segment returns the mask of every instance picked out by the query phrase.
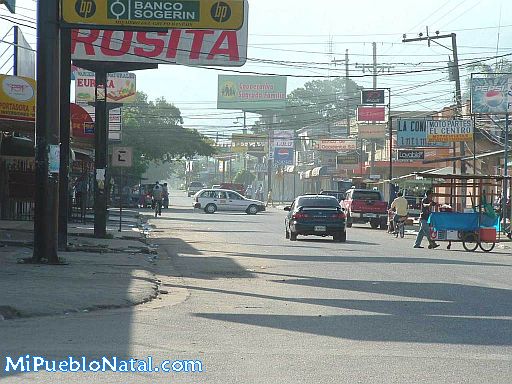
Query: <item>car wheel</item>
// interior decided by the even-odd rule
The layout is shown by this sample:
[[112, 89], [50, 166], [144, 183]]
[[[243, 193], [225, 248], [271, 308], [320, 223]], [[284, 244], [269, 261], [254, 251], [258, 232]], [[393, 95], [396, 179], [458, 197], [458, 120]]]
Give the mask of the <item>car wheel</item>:
[[288, 230], [288, 229], [285, 228], [285, 238], [288, 239], [290, 238], [290, 234]]
[[212, 214], [216, 212], [217, 208], [215, 205], [210, 203], [211, 204], [207, 204], [205, 208], [205, 212], [209, 214]]
[[387, 220], [382, 220], [380, 224], [380, 229], [383, 230], [387, 230], [388, 227]]
[[351, 228], [353, 223], [352, 224], [352, 220], [350, 216], [348, 216], [346, 222], [346, 226], [347, 228]]
[[255, 205], [250, 205], [247, 209], [246, 213], [253, 215], [257, 213], [258, 211], [258, 207]]
[[371, 220], [370, 223], [372, 229], [376, 229], [378, 228], [380, 224], [379, 221], [373, 220]]
[[292, 241], [296, 241], [297, 239], [297, 233], [295, 233], [290, 231], [290, 240]]
[[342, 231], [344, 232], [341, 232], [340, 236], [340, 240], [338, 241], [342, 242], [346, 242], [347, 237], [345, 236], [347, 236], [346, 231]]

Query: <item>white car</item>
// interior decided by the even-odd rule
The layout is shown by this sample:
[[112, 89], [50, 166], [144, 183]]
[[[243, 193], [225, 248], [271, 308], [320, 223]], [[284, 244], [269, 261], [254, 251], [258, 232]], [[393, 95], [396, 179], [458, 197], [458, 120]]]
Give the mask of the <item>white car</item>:
[[265, 211], [265, 204], [260, 201], [247, 198], [234, 191], [225, 189], [210, 189], [204, 189], [198, 192], [194, 196], [193, 208], [203, 210], [207, 213], [213, 214], [217, 211], [234, 211], [245, 212], [248, 214], [255, 214], [262, 211]]
[[195, 181], [193, 181], [188, 185], [187, 192], [188, 197], [192, 196], [202, 189], [204, 188], [204, 187], [203, 183]]

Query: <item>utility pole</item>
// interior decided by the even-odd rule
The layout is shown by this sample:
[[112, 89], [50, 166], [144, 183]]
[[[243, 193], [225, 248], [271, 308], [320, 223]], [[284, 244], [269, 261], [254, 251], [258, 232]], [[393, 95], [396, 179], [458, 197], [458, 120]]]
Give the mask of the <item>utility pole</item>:
[[335, 66], [339, 63], [340, 63], [344, 62], [345, 66], [345, 81], [344, 85], [345, 89], [344, 91], [345, 103], [345, 113], [347, 128], [347, 134], [350, 135], [350, 103], [348, 87], [349, 87], [349, 59], [348, 50], [347, 48], [345, 54], [345, 58], [344, 60], [340, 60], [334, 59], [331, 61]]
[[[428, 26], [425, 33], [428, 35], [424, 36], [421, 32], [417, 38], [407, 38], [404, 33], [402, 42], [406, 42], [427, 41], [430, 48], [431, 41], [447, 49], [452, 51], [453, 57], [453, 63], [451, 67], [455, 83], [455, 95], [456, 109], [455, 118], [462, 118], [462, 104], [461, 89], [459, 69], [458, 56], [456, 38], [456, 34], [454, 33], [440, 35], [438, 30], [435, 32], [435, 36], [429, 36]], [[461, 174], [466, 174], [466, 164], [463, 159], [465, 156], [465, 142], [461, 142], [460, 145], [461, 167]], [[436, 41], [439, 39], [445, 39], [450, 37], [451, 41], [451, 48], [448, 47]], [[454, 161], [454, 172], [455, 170], [455, 159]], [[454, 157], [456, 155], [454, 150]]]
[[38, 263], [44, 260], [51, 264], [59, 264], [59, 259], [57, 254], [59, 178], [55, 168], [56, 156], [60, 138], [60, 49], [59, 0], [49, 0], [37, 2], [37, 104], [35, 165], [36, 163], [35, 179], [36, 183], [34, 225], [34, 248], [32, 261]]
[[[356, 64], [356, 68], [361, 68], [364, 74], [366, 70], [370, 70], [373, 75], [373, 89], [377, 89], [377, 78], [378, 74], [386, 71], [388, 72], [395, 66], [389, 65], [377, 65], [377, 50], [376, 43], [374, 42], [372, 43], [373, 53], [373, 64]], [[374, 173], [375, 160], [376, 148], [376, 143], [374, 140], [370, 140], [371, 149], [370, 160], [370, 176]]]

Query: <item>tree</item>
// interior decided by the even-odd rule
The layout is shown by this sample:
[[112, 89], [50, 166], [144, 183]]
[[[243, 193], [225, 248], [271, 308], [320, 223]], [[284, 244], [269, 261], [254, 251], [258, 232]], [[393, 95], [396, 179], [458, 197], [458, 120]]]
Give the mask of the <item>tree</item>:
[[235, 175], [234, 180], [235, 183], [240, 183], [246, 185], [252, 185], [252, 184], [255, 179], [255, 175], [253, 174], [248, 170], [241, 170]]
[[137, 92], [136, 102], [123, 108], [123, 136], [122, 141], [123, 145], [134, 147], [134, 157], [135, 169], [144, 171], [150, 161], [159, 162], [168, 162], [174, 159], [193, 157], [197, 155], [210, 156], [215, 152], [212, 141], [208, 139], [195, 130], [187, 129], [182, 127], [183, 121], [180, 110], [171, 103], [167, 102], [165, 98], [160, 98], [150, 102], [147, 95], [142, 92]]
[[292, 128], [299, 128], [322, 121], [328, 124], [347, 119], [347, 112], [350, 117], [354, 116], [355, 105], [359, 103], [359, 92], [362, 87], [358, 86], [355, 82], [349, 79], [348, 82], [347, 92], [345, 92], [345, 86], [346, 82], [345, 78], [337, 77], [332, 79], [308, 81], [302, 88], [297, 88], [288, 95], [287, 102], [286, 111], [278, 117], [284, 126], [289, 126]]

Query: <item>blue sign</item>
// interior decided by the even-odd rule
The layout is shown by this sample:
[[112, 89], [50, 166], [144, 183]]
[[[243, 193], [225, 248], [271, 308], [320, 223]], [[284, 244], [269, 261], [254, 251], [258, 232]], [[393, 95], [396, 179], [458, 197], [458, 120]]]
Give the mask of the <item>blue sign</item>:
[[14, 14], [15, 12], [15, 6], [16, 0], [4, 0], [4, 3], [7, 8], [10, 12]]
[[507, 76], [498, 76], [500, 77], [482, 78], [475, 78], [471, 79], [471, 112], [475, 114], [496, 114], [512, 112], [512, 79]]
[[450, 147], [452, 143], [446, 142], [427, 142], [427, 120], [423, 119], [398, 119], [397, 124], [397, 147], [402, 148], [411, 148], [434, 147]]
[[294, 153], [293, 148], [286, 148], [278, 147], [274, 149], [274, 165], [293, 165], [294, 163]]

